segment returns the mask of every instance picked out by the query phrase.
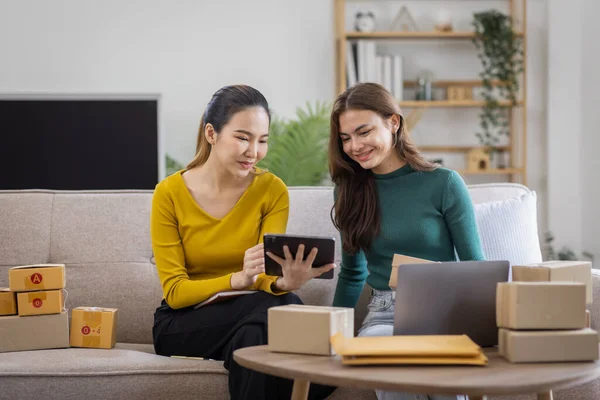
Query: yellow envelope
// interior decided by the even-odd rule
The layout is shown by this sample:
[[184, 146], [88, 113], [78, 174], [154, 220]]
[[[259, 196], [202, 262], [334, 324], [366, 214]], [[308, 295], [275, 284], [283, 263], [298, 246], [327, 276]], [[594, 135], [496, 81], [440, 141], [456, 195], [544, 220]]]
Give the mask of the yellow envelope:
[[393, 356], [387, 357], [342, 357], [342, 364], [347, 365], [469, 365], [482, 366], [487, 365], [488, 361], [487, 357], [482, 352], [478, 356], [472, 357], [397, 357]]
[[352, 365], [383, 364], [452, 364], [475, 365], [485, 365], [488, 361], [481, 348], [466, 335], [402, 335], [378, 337], [359, 337], [349, 338], [338, 333], [329, 339], [336, 353], [342, 356], [342, 363]]

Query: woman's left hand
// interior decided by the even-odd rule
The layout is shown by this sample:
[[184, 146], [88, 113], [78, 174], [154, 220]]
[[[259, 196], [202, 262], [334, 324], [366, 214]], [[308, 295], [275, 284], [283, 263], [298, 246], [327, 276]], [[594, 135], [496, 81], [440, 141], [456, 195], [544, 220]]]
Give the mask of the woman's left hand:
[[277, 256], [270, 252], [266, 252], [268, 256], [279, 264], [282, 268], [283, 276], [276, 281], [275, 286], [282, 291], [291, 291], [296, 290], [303, 286], [306, 282], [318, 276], [335, 268], [336, 264], [328, 264], [314, 268], [312, 265], [318, 252], [318, 248], [313, 248], [304, 261], [304, 254], [305, 246], [301, 244], [294, 258], [291, 253], [287, 245], [283, 247], [285, 259]]

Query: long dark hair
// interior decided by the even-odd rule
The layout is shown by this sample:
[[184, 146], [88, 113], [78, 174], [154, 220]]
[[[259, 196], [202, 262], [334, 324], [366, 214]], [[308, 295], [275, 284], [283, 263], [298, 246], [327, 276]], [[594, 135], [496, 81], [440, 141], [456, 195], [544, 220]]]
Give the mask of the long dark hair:
[[236, 113], [252, 107], [262, 107], [268, 115], [270, 123], [271, 117], [268, 103], [262, 93], [252, 87], [244, 85], [231, 85], [222, 88], [215, 92], [207, 105], [200, 122], [197, 140], [196, 153], [192, 161], [187, 165], [186, 169], [188, 170], [203, 164], [208, 160], [211, 150], [211, 145], [205, 137], [205, 127], [207, 123], [211, 124], [218, 134]]
[[329, 156], [329, 168], [332, 180], [336, 187], [337, 197], [332, 210], [331, 217], [334, 224], [342, 236], [344, 250], [353, 254], [361, 250], [369, 250], [373, 239], [380, 231], [380, 214], [374, 176], [371, 170], [364, 169], [343, 151], [342, 143], [339, 133], [339, 118], [342, 113], [348, 110], [369, 110], [376, 113], [386, 120], [394, 115], [398, 115], [400, 119], [400, 126], [394, 134], [394, 147], [402, 159], [414, 169], [418, 171], [432, 171], [438, 166], [425, 160], [409, 137], [405, 121], [401, 114], [400, 107], [394, 98], [383, 86], [373, 83], [359, 83], [338, 96], [333, 106], [330, 125]]

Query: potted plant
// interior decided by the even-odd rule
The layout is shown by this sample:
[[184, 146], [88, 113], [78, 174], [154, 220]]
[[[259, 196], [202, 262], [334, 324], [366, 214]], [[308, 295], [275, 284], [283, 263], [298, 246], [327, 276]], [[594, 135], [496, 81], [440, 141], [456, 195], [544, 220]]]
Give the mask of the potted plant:
[[331, 106], [325, 103], [317, 102], [314, 107], [307, 103], [306, 109], [297, 108], [296, 119], [286, 120], [274, 116], [271, 122], [269, 140], [269, 149], [266, 157], [259, 163], [259, 167], [266, 169], [281, 178], [287, 186], [317, 186], [325, 183], [328, 176], [328, 146], [330, 123], [330, 116]]
[[480, 115], [480, 123], [481, 131], [476, 133], [482, 146], [488, 147], [493, 153], [501, 135], [510, 135], [510, 108], [500, 106], [499, 100], [509, 100], [512, 105], [516, 105], [518, 101], [519, 84], [518, 77], [523, 71], [523, 39], [514, 35], [512, 18], [496, 10], [491, 10], [474, 14], [473, 24], [475, 31], [473, 42], [478, 52], [478, 57], [482, 64], [483, 70], [480, 74], [483, 87], [482, 95], [486, 103]]

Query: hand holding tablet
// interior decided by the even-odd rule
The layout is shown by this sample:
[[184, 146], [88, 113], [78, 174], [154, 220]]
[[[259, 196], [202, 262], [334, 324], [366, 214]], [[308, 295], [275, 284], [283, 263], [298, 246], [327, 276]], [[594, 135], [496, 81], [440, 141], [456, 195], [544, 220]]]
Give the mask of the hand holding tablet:
[[333, 273], [335, 253], [335, 239], [331, 237], [322, 237], [281, 234], [264, 234], [265, 271], [266, 275], [281, 276], [289, 283], [293, 290], [312, 278], [333, 279]]

